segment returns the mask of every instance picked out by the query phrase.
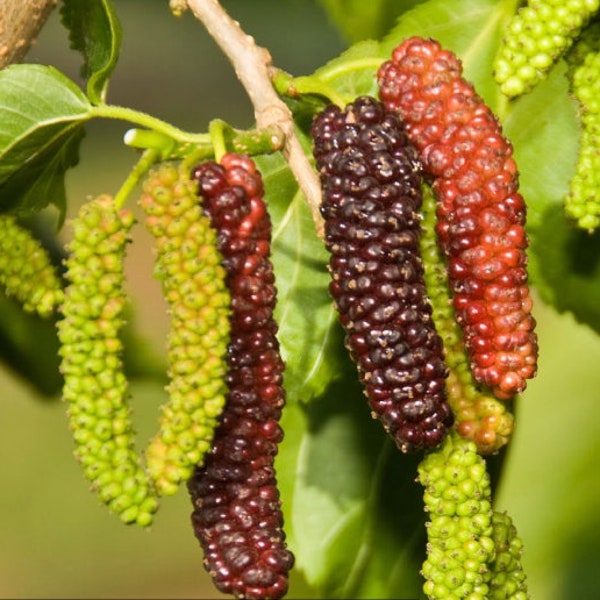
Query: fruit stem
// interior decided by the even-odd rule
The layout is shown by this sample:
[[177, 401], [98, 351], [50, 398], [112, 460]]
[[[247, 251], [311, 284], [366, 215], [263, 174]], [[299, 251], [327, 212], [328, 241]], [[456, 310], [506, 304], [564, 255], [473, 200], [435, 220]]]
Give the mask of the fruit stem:
[[207, 142], [207, 138], [206, 134], [198, 134], [187, 132], [151, 115], [127, 107], [105, 104], [96, 105], [90, 108], [91, 117], [96, 117], [127, 121], [134, 124], [142, 127], [162, 134], [179, 142], [194, 144], [202, 144]]
[[131, 171], [119, 190], [115, 195], [114, 202], [116, 208], [121, 209], [139, 182], [154, 164], [161, 159], [161, 154], [159, 150], [151, 148], [144, 151], [141, 157]]
[[308, 94], [321, 96], [343, 109], [351, 99], [345, 97], [332, 87], [319, 78], [312, 76], [303, 76], [295, 78], [289, 74], [279, 69], [271, 69], [271, 75], [273, 84], [277, 92], [281, 95], [296, 98]]
[[214, 150], [215, 160], [220, 163], [221, 159], [227, 152], [225, 140], [225, 131], [226, 123], [220, 119], [214, 119], [209, 124], [209, 132], [213, 147]]

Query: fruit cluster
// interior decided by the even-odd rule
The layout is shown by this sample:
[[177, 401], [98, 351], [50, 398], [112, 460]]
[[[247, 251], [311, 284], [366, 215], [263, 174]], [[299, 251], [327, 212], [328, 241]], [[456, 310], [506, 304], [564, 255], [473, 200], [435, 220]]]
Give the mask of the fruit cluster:
[[504, 94], [510, 97], [515, 97], [527, 92], [545, 77], [551, 66], [568, 50], [583, 28], [600, 7], [600, 0], [565, 1], [561, 0], [529, 0], [528, 4], [520, 9], [510, 20], [506, 28], [501, 44], [494, 62], [494, 75]]
[[188, 479], [210, 449], [217, 422], [225, 403], [226, 386], [225, 381], [227, 344], [229, 340], [230, 297], [225, 284], [225, 273], [216, 245], [216, 234], [198, 202], [195, 183], [174, 163], [163, 163], [146, 178], [142, 195], [139, 202], [146, 214], [146, 226], [154, 237], [156, 246], [155, 276], [162, 282], [164, 296], [168, 303], [171, 321], [168, 340], [169, 382], [167, 389], [170, 399], [161, 407], [160, 428], [146, 449], [147, 468], [159, 494], [172, 494], [177, 491], [179, 483]]
[[449, 278], [456, 318], [463, 329], [472, 372], [477, 381], [491, 387], [497, 397], [507, 399], [524, 390], [527, 379], [535, 375], [537, 367], [537, 340], [534, 330], [535, 322], [531, 314], [532, 304], [527, 283], [526, 261], [525, 204], [518, 190], [518, 176], [510, 142], [504, 137], [497, 119], [468, 82], [462, 76], [462, 64], [452, 52], [442, 49], [437, 41], [414, 37], [406, 40], [393, 51], [392, 58], [379, 67], [378, 78], [381, 98], [387, 108], [398, 112], [404, 121], [410, 138], [419, 151], [425, 171], [433, 180], [432, 186], [438, 199], [437, 228], [440, 244], [448, 259]]
[[484, 459], [477, 452], [476, 445], [453, 434], [448, 436], [440, 448], [429, 453], [418, 467], [419, 480], [424, 487], [424, 503], [429, 516], [427, 527], [428, 546], [426, 559], [421, 570], [425, 580], [423, 590], [430, 599], [455, 600], [462, 598], [487, 598], [490, 590], [489, 582], [491, 577], [490, 565], [495, 555], [492, 520], [491, 489]]
[[600, 95], [600, 24], [595, 23], [586, 29], [568, 57], [571, 68], [569, 74], [572, 90], [579, 103], [579, 114], [581, 126], [580, 145], [575, 174], [571, 180], [569, 192], [565, 198], [565, 213], [576, 222], [579, 227], [591, 232], [600, 225], [600, 198], [598, 194], [600, 187], [600, 105], [597, 100]]
[[263, 182], [253, 160], [236, 154], [226, 154], [219, 162], [204, 162], [193, 171], [202, 205], [217, 232], [217, 246], [223, 258], [227, 286], [231, 294], [230, 340], [227, 357], [228, 371], [226, 377], [228, 389], [226, 403], [211, 451], [207, 456], [204, 466], [197, 468], [188, 484], [194, 507], [192, 518], [195, 533], [204, 551], [204, 563], [219, 590], [240, 597], [254, 599], [280, 598], [287, 592], [289, 571], [295, 559], [286, 547], [282, 515], [274, 465], [274, 458], [283, 435], [279, 422], [285, 397], [282, 385], [283, 365], [276, 336], [277, 325], [273, 317], [276, 295], [270, 252], [271, 223], [263, 200]]
[[122, 363], [122, 345], [119, 334], [124, 324], [124, 313], [127, 299], [123, 288], [124, 276], [124, 256], [134, 218], [130, 211], [118, 211], [111, 197], [104, 195], [84, 204], [73, 221], [73, 237], [68, 247], [70, 253], [66, 261], [68, 283], [62, 307], [63, 319], [57, 323], [60, 343], [61, 371], [64, 376], [63, 398], [68, 402], [68, 417], [76, 445], [76, 456], [81, 463], [85, 474], [102, 501], [125, 522], [149, 525], [158, 504], [134, 447], [135, 438], [128, 407], [129, 390]]
[[333, 104], [326, 108], [314, 119], [311, 131], [313, 147], [323, 192], [321, 211], [325, 221], [325, 242], [330, 253], [331, 293], [346, 333], [346, 345], [357, 366], [371, 409], [402, 451], [433, 447], [440, 443], [452, 423], [452, 416], [445, 394], [446, 367], [443, 360], [443, 347], [431, 318], [431, 308], [426, 293], [419, 247], [421, 198], [420, 189], [420, 170], [416, 152], [405, 135], [398, 117], [373, 98], [361, 96], [343, 110]]
[[35, 312], [43, 317], [47, 317], [59, 306], [63, 299], [62, 283], [56, 272], [49, 256], [46, 250], [37, 239], [32, 236], [31, 232], [19, 224], [15, 217], [11, 215], [0, 215], [0, 285], [4, 286], [7, 295], [13, 296], [22, 304], [24, 311]]
[[493, 454], [508, 443], [513, 430], [513, 416], [508, 410], [505, 402], [499, 400], [476, 384], [470, 371], [461, 331], [455, 320], [448, 286], [446, 261], [439, 248], [435, 231], [435, 217], [436, 199], [428, 185], [423, 185], [423, 213], [421, 246], [427, 290], [433, 309], [433, 319], [444, 345], [445, 359], [449, 372], [446, 384], [448, 400], [455, 418], [454, 427], [463, 438], [473, 441], [481, 454]]

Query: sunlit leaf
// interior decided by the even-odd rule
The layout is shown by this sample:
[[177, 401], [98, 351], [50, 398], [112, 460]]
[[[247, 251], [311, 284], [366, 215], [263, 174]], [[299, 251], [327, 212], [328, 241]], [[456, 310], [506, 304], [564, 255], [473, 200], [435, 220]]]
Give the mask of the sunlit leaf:
[[83, 93], [71, 80], [54, 68], [39, 65], [26, 64], [11, 66], [0, 72], [0, 210], [12, 210], [26, 212], [39, 209], [49, 204], [54, 204], [62, 210], [65, 204], [63, 179], [66, 171], [77, 162], [79, 142], [82, 136], [82, 126], [90, 117], [91, 106]]

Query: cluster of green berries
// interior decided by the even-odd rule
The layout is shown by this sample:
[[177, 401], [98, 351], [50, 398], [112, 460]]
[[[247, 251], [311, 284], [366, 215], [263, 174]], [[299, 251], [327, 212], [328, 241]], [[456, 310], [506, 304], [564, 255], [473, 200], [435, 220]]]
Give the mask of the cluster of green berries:
[[5, 289], [6, 294], [13, 297], [22, 304], [24, 311], [35, 312], [43, 317], [47, 317], [59, 306], [63, 299], [63, 292], [61, 280], [56, 271], [46, 250], [30, 231], [22, 226], [13, 215], [0, 215], [0, 283]]
[[529, 0], [528, 4], [520, 9], [511, 19], [508, 24], [494, 63], [494, 75], [503, 93], [510, 97], [515, 97], [527, 92], [545, 77], [550, 68], [571, 46], [583, 28], [600, 7], [600, 0]]
[[570, 189], [564, 200], [565, 214], [574, 220], [580, 228], [590, 231], [595, 230], [600, 224], [600, 48], [600, 24], [595, 23], [586, 29], [567, 58], [571, 68], [569, 72], [571, 88], [579, 104], [579, 112], [581, 128], [579, 153], [575, 173], [570, 184]]
[[68, 246], [69, 254], [66, 263], [68, 284], [61, 310], [63, 317], [57, 324], [60, 343], [61, 371], [64, 377], [63, 397], [68, 404], [68, 419], [76, 445], [75, 453], [87, 477], [103, 502], [125, 522], [148, 526], [158, 505], [150, 483], [135, 449], [135, 437], [130, 416], [128, 383], [123, 371], [122, 344], [119, 335], [123, 325], [127, 298], [124, 289], [124, 256], [134, 218], [130, 211], [118, 210], [110, 196], [104, 195], [84, 204], [72, 222], [74, 236]]
[[495, 556], [490, 566], [491, 578], [489, 583], [490, 589], [489, 599], [494, 600], [527, 600], [526, 576], [521, 563], [521, 558], [523, 551], [523, 544], [509, 515], [495, 510], [492, 516], [493, 536], [495, 548]]
[[195, 182], [175, 164], [165, 162], [147, 176], [139, 203], [146, 214], [146, 226], [154, 237], [156, 248], [155, 276], [161, 281], [164, 295], [168, 303], [171, 321], [168, 340], [169, 383], [167, 389], [170, 400], [161, 407], [160, 428], [147, 447], [146, 460], [148, 470], [158, 492], [163, 495], [176, 493], [179, 484], [190, 477], [195, 466], [201, 465], [212, 444], [214, 432], [225, 402], [227, 387], [225, 382], [227, 345], [229, 338], [230, 297], [225, 284], [225, 273], [217, 247], [216, 234], [198, 201]]
[[418, 469], [419, 480], [424, 487], [424, 501], [429, 520], [427, 524], [427, 556], [422, 567], [422, 574], [425, 580], [423, 590], [429, 599], [454, 600], [465, 598], [480, 600], [488, 599], [490, 575], [489, 566], [495, 555], [492, 521], [491, 489], [484, 459], [478, 454], [475, 444], [452, 434], [446, 438], [441, 447], [429, 453], [421, 462]]
[[437, 243], [435, 232], [435, 198], [429, 186], [423, 186], [423, 194], [421, 252], [424, 264], [427, 290], [433, 310], [433, 319], [444, 344], [445, 360], [449, 370], [446, 386], [448, 401], [453, 412], [455, 420], [454, 427], [463, 438], [473, 441], [481, 454], [492, 454], [507, 444], [512, 434], [514, 418], [507, 408], [506, 403], [497, 399], [490, 393], [480, 388], [474, 380], [470, 371], [461, 331], [455, 320], [447, 279], [447, 265]]
[[471, 84], [462, 77], [462, 65], [456, 54], [444, 49], [436, 40], [411, 37], [401, 43], [378, 71], [379, 95], [389, 110], [396, 110], [401, 115], [411, 140], [416, 146], [437, 198], [437, 231], [439, 243], [448, 260], [448, 275], [457, 322], [461, 325], [473, 375], [478, 382], [491, 388], [496, 397], [507, 400], [525, 389], [527, 380], [537, 373], [537, 339], [527, 278], [527, 238], [525, 230], [526, 206], [518, 190], [518, 173], [511, 144], [504, 136], [498, 120]]
[[346, 332], [346, 345], [357, 366], [373, 416], [379, 419], [403, 452], [434, 447], [440, 443], [454, 420], [444, 390], [447, 367], [444, 362], [442, 341], [436, 331], [425, 286], [420, 249], [421, 172], [415, 149], [409, 141], [398, 116], [373, 97], [359, 97], [343, 110], [333, 105], [326, 107], [313, 121], [311, 132], [315, 156], [323, 193], [321, 212], [325, 221], [325, 242], [330, 254], [329, 268], [332, 278], [329, 289]]

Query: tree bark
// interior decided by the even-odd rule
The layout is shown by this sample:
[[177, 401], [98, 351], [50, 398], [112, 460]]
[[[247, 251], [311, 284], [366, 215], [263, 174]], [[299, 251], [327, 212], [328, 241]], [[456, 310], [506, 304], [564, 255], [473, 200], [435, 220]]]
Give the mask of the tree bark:
[[57, 0], [1, 0], [0, 13], [0, 69], [12, 63], [20, 62], [35, 41], [39, 32], [53, 9], [57, 5]]

